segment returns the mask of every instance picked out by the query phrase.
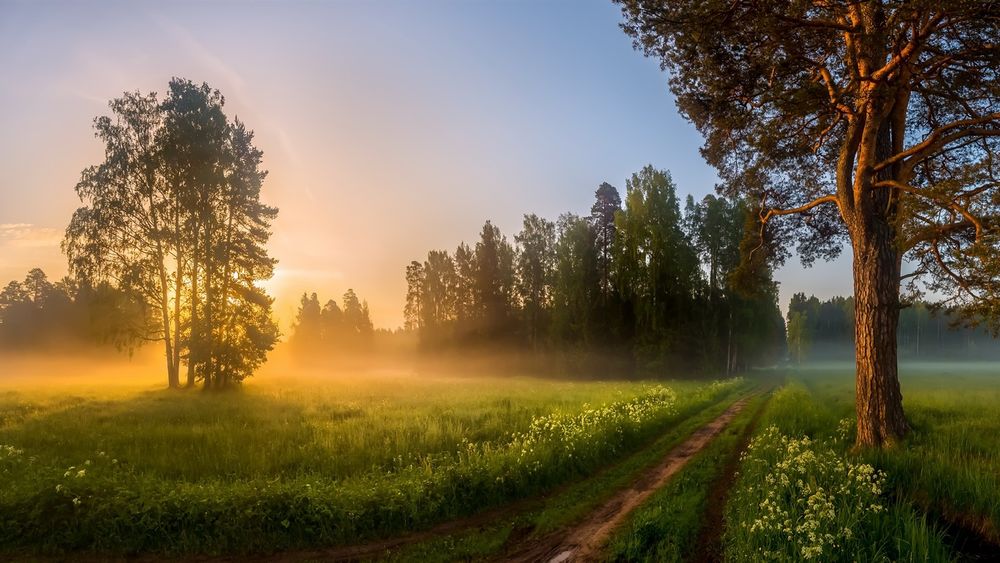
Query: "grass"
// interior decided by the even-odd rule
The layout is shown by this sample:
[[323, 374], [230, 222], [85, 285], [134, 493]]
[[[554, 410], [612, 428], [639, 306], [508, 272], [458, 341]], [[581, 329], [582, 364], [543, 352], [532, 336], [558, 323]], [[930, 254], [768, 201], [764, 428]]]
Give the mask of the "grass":
[[577, 383], [514, 378], [496, 379], [385, 377], [332, 378], [297, 383], [251, 384], [239, 393], [207, 396], [199, 393], [129, 389], [111, 393], [71, 387], [34, 391], [8, 390], [0, 397], [0, 518], [0, 553], [245, 553], [344, 544], [430, 526], [437, 522], [540, 493], [589, 475], [736, 389], [739, 384], [670, 383], [668, 389], [647, 382]]
[[[441, 561], [498, 556], [510, 543], [554, 532], [587, 514], [720, 412], [753, 382], [709, 385], [695, 382], [575, 382], [516, 378], [379, 376], [259, 380], [234, 393], [167, 392], [142, 383], [113, 387], [67, 383], [0, 387], [0, 558], [83, 553], [110, 556], [147, 553], [173, 555], [262, 553], [353, 544], [415, 530], [523, 499], [517, 510], [479, 528], [437, 536], [389, 555], [394, 560]], [[853, 452], [853, 370], [836, 366], [799, 370], [765, 407], [750, 451], [745, 454], [725, 512], [724, 546], [727, 559], [947, 561], [957, 556], [952, 521], [996, 539], [1000, 513], [1000, 377], [987, 367], [939, 365], [902, 366], [903, 403], [914, 430], [902, 446], [886, 452]], [[754, 409], [753, 405], [633, 515], [608, 545], [611, 560], [683, 560], [696, 540], [708, 491]]]
[[[933, 363], [901, 366], [901, 381], [905, 411], [913, 429], [903, 446], [887, 452], [869, 452], [866, 459], [887, 473], [887, 489], [904, 501], [944, 521], [946, 532], [957, 523], [982, 535], [995, 544], [1000, 542], [1000, 375], [995, 364], [964, 364]], [[831, 407], [853, 417], [853, 374], [846, 370], [825, 369], [808, 373], [803, 380], [814, 394], [822, 396]]]
[[724, 469], [729, 456], [740, 444], [743, 433], [765, 401], [765, 397], [755, 397], [728, 427], [663, 487], [634, 512], [627, 522], [612, 538], [607, 549], [607, 560], [614, 561], [681, 562], [692, 553], [703, 523], [703, 512], [711, 493], [711, 489]]
[[846, 396], [843, 375], [809, 373], [806, 379], [808, 386], [794, 380], [777, 392], [763, 415], [761, 425], [741, 465], [740, 474], [727, 507], [725, 544], [727, 561], [781, 560], [786, 561], [820, 560], [825, 561], [947, 561], [952, 558], [941, 531], [920, 514], [907, 499], [892, 496], [884, 464], [874, 464], [872, 459], [852, 455], [853, 436], [852, 403]]
[[747, 391], [745, 386], [723, 394], [708, 405], [693, 405], [681, 413], [677, 421], [646, 447], [589, 477], [566, 487], [551, 496], [541, 499], [537, 506], [479, 529], [449, 535], [426, 541], [393, 554], [390, 559], [396, 561], [456, 561], [496, 557], [513, 541], [529, 541], [553, 532], [573, 523], [602, 504], [611, 496], [628, 485], [644, 471], [689, 437], [692, 432], [719, 416], [739, 396]]

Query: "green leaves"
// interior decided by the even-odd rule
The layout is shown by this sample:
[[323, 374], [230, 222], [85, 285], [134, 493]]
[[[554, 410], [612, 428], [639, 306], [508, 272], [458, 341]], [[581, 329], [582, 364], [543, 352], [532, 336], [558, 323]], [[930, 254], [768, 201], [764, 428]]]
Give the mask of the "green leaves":
[[224, 386], [241, 381], [256, 369], [277, 340], [277, 328], [270, 316], [271, 300], [257, 284], [272, 277], [275, 261], [267, 255], [266, 246], [277, 210], [260, 203], [260, 191], [266, 172], [260, 168], [263, 153], [253, 145], [253, 133], [237, 120], [231, 124], [223, 111], [224, 97], [207, 85], [174, 78], [162, 103], [155, 94], [127, 93], [109, 103], [112, 115], [95, 118], [96, 136], [105, 143], [105, 162], [85, 169], [76, 190], [85, 205], [75, 212], [62, 245], [69, 258], [71, 273], [87, 284], [106, 283], [139, 296], [154, 317], [146, 330], [132, 336], [137, 341], [158, 338], [165, 343], [169, 384], [178, 386], [181, 358], [186, 358], [192, 378], [199, 377], [209, 385]]

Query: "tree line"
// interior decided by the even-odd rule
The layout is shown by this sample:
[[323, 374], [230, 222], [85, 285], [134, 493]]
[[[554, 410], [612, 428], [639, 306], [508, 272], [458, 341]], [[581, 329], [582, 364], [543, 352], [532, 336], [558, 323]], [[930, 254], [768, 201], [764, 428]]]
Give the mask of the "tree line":
[[10, 281], [0, 292], [0, 349], [13, 350], [44, 350], [56, 348], [80, 348], [98, 346], [111, 346], [132, 351], [141, 343], [135, 341], [132, 335], [145, 332], [151, 321], [140, 299], [107, 283], [101, 283], [95, 286], [80, 283], [69, 276], [53, 283], [39, 267], [28, 272], [23, 281]]
[[272, 300], [259, 284], [272, 276], [276, 261], [268, 255], [266, 245], [277, 210], [261, 202], [260, 191], [267, 172], [261, 168], [262, 152], [253, 145], [253, 133], [237, 118], [231, 121], [224, 112], [225, 100], [218, 90], [175, 77], [162, 100], [156, 93], [126, 93], [109, 103], [110, 114], [94, 119], [95, 135], [104, 145], [104, 161], [84, 170], [75, 189], [84, 205], [74, 213], [63, 242], [72, 278], [85, 287], [114, 287], [134, 300], [153, 321], [136, 327], [128, 336], [135, 341], [162, 341], [169, 386], [180, 387], [183, 365], [187, 387], [201, 380], [206, 388], [221, 388], [240, 382], [262, 364], [279, 335], [271, 313]]
[[352, 355], [371, 353], [375, 332], [367, 301], [361, 301], [352, 288], [348, 289], [342, 297], [342, 306], [332, 299], [328, 300], [321, 306], [317, 293], [303, 294], [300, 303], [289, 340], [289, 345], [297, 357]]
[[566, 212], [553, 221], [528, 213], [512, 242], [488, 220], [474, 245], [461, 242], [453, 252], [432, 249], [423, 261], [413, 260], [406, 268], [407, 293], [404, 314], [407, 329], [418, 332], [421, 350], [428, 352], [459, 350], [524, 350], [533, 355], [555, 355], [593, 366], [595, 357], [620, 358], [639, 371], [672, 372], [728, 372], [776, 360], [784, 352], [784, 324], [776, 302], [777, 289], [765, 260], [751, 256], [758, 244], [752, 205], [710, 195], [697, 202], [689, 195], [683, 209], [670, 173], [647, 166], [627, 179], [624, 201], [615, 187], [605, 182], [596, 189], [594, 203], [588, 217]]
[[[915, 360], [949, 359], [974, 360], [1000, 360], [1000, 347], [995, 339], [987, 330], [964, 323], [961, 315], [919, 300], [908, 304], [900, 313], [897, 341], [901, 358]], [[787, 317], [787, 332], [789, 356], [792, 361], [848, 359], [853, 358], [855, 341], [855, 302], [852, 296], [844, 297], [838, 296], [822, 301], [814, 296], [806, 297], [804, 293], [795, 293], [790, 300]]]

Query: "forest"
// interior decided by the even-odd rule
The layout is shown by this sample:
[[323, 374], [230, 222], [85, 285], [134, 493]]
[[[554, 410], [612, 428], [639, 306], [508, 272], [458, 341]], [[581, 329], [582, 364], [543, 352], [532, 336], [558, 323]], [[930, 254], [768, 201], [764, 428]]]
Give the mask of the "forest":
[[[900, 358], [904, 361], [995, 361], [1000, 358], [1000, 346], [995, 337], [982, 327], [968, 326], [959, 315], [925, 301], [916, 301], [901, 310], [897, 335]], [[851, 360], [854, 356], [854, 297], [835, 297], [822, 301], [813, 296], [807, 297], [801, 292], [792, 296], [787, 309], [787, 341], [789, 360], [798, 363], [827, 360]]]
[[[777, 362], [784, 355], [784, 326], [777, 304], [777, 288], [768, 271], [747, 276], [739, 267], [742, 254], [752, 249], [751, 210], [745, 203], [709, 196], [699, 202], [688, 196], [682, 209], [670, 173], [648, 166], [627, 180], [624, 205], [617, 189], [606, 182], [598, 186], [590, 215], [563, 214], [555, 222], [532, 214], [524, 215], [522, 230], [509, 239], [488, 220], [474, 244], [459, 243], [454, 251], [430, 250], [425, 260], [406, 265], [405, 330], [415, 333], [423, 356], [486, 354], [518, 358], [525, 364], [573, 371], [597, 370], [594, 375], [641, 373], [730, 373]], [[344, 349], [337, 329], [323, 329], [324, 323], [346, 322], [351, 335], [371, 333], [366, 310], [350, 292], [344, 296], [344, 312], [331, 300], [321, 310], [315, 296], [303, 296], [291, 337], [293, 342], [325, 342], [328, 350]]]

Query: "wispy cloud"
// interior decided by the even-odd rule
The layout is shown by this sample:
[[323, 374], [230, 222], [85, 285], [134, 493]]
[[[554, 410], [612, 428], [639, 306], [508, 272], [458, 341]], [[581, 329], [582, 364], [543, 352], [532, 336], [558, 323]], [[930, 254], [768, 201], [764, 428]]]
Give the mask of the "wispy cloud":
[[38, 226], [28, 223], [7, 223], [0, 225], [0, 246], [11, 248], [38, 248], [55, 247], [59, 245], [63, 237], [63, 231], [55, 228]]
[[236, 95], [242, 97], [245, 90], [245, 81], [239, 73], [211, 50], [186, 28], [159, 14], [154, 14], [153, 18], [158, 26], [165, 32], [184, 50], [195, 60], [214, 75], [220, 77], [227, 87], [221, 89], [225, 92], [231, 92], [235, 91]]

